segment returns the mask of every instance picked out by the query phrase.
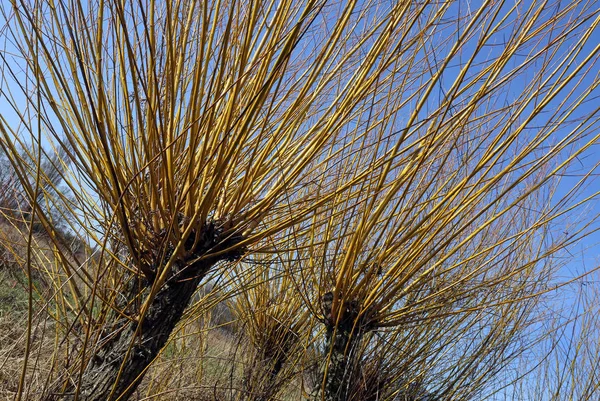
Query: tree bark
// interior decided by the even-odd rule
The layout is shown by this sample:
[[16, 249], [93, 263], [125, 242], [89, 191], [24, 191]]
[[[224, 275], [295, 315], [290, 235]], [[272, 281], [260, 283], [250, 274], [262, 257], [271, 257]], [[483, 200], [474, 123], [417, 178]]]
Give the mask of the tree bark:
[[[156, 357], [167, 341], [170, 335], [181, 318], [199, 284], [213, 266], [219, 261], [239, 258], [241, 254], [239, 250], [216, 258], [206, 258], [199, 262], [188, 264], [181, 262], [176, 262], [173, 267], [173, 274], [157, 293], [141, 322], [142, 326], [125, 318], [118, 319], [113, 326], [112, 338], [106, 341], [97, 349], [86, 367], [78, 389], [77, 398], [75, 388], [57, 397], [59, 400], [102, 401], [127, 400], [137, 388], [150, 364]], [[215, 232], [215, 225], [209, 225], [210, 233], [205, 233], [210, 239], [204, 243], [199, 252], [194, 252], [195, 257], [209, 250], [213, 252], [230, 247], [241, 240], [241, 238], [230, 238], [222, 241]]]
[[313, 400], [318, 401], [345, 401], [349, 399], [349, 393], [351, 389], [353, 380], [357, 375], [355, 374], [358, 368], [355, 362], [357, 362], [353, 356], [355, 347], [359, 342], [358, 336], [353, 338], [349, 332], [339, 331], [337, 332], [328, 332], [327, 335], [326, 345], [328, 350], [324, 355], [325, 360], [323, 361], [320, 376], [321, 380], [313, 393]]
[[336, 325], [331, 309], [332, 293], [326, 293], [323, 298], [322, 303], [325, 319], [324, 323], [326, 327], [326, 347], [320, 371], [320, 379], [312, 394], [313, 401], [348, 401], [355, 381], [360, 377], [360, 358], [358, 354], [358, 348], [366, 329], [358, 320], [358, 303], [351, 301], [343, 302], [343, 310], [341, 319]]

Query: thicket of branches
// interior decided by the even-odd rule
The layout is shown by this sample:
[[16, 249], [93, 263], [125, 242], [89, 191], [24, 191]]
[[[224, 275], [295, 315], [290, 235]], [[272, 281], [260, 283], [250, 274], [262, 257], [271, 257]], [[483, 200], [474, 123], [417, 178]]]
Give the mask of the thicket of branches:
[[[569, 270], [569, 249], [596, 231], [592, 182], [599, 161], [590, 159], [599, 143], [598, 72], [600, 10], [595, 2], [501, 1], [468, 2], [294, 1], [42, 1], [14, 0], [2, 3], [3, 29], [0, 144], [21, 197], [28, 206], [27, 252], [22, 267], [28, 278], [29, 304], [22, 335], [11, 350], [22, 349], [15, 399], [115, 400], [184, 397], [237, 400], [336, 400], [595, 399], [600, 381], [595, 264]], [[217, 368], [210, 356], [215, 321], [209, 313], [228, 303], [223, 357], [229, 380], [206, 384]], [[33, 225], [46, 231], [55, 258], [34, 264]], [[65, 232], [89, 245], [75, 255], [63, 246]], [[182, 370], [179, 379], [165, 373], [171, 366]], [[44, 275], [45, 289], [34, 285], [35, 275]]]

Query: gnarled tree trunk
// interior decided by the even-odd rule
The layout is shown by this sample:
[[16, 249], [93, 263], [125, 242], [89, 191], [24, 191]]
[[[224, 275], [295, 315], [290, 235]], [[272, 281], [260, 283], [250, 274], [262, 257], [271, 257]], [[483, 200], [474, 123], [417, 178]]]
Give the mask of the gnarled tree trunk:
[[320, 379], [313, 391], [311, 398], [315, 401], [348, 401], [353, 390], [354, 381], [360, 378], [360, 360], [359, 349], [363, 335], [370, 329], [358, 322], [358, 306], [356, 302], [350, 301], [343, 302], [342, 316], [337, 322], [331, 311], [332, 293], [328, 293], [323, 296], [322, 305], [325, 318], [324, 323], [326, 327], [326, 347], [320, 370]]
[[[138, 323], [122, 317], [114, 321], [112, 332], [94, 352], [86, 367], [78, 389], [72, 389], [53, 398], [63, 400], [75, 400], [77, 393], [77, 400], [86, 401], [100, 401], [127, 400], [138, 386], [148, 367], [166, 343], [170, 335], [181, 318], [199, 284], [213, 266], [220, 261], [235, 259], [242, 255], [240, 250], [215, 257], [209, 257], [193, 263], [177, 262], [173, 265], [172, 275], [156, 294], [141, 322], [141, 328]], [[203, 254], [229, 248], [240, 241], [242, 237], [219, 238], [218, 231], [211, 223], [204, 236], [207, 240], [193, 254], [192, 260]], [[131, 291], [132, 296], [138, 291]]]

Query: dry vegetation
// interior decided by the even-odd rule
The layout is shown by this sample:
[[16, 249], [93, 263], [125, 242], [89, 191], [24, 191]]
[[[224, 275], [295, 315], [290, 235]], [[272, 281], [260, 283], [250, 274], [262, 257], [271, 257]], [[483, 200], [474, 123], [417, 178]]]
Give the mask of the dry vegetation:
[[599, 395], [600, 329], [596, 262], [573, 269], [571, 250], [598, 230], [594, 177], [597, 173], [600, 117], [597, 106], [600, 9], [595, 2], [525, 1], [215, 1], [62, 1], [12, 0], [2, 3], [0, 113], [1, 178], [0, 396], [17, 400], [375, 401], [476, 400], [595, 400]]

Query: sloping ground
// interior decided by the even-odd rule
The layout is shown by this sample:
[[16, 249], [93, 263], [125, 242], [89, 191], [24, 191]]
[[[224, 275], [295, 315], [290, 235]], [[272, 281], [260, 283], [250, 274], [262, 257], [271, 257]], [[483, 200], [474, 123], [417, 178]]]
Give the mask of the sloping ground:
[[[189, 401], [222, 401], [249, 400], [248, 394], [244, 395], [244, 372], [252, 362], [248, 357], [251, 353], [240, 335], [219, 327], [201, 328], [202, 323], [195, 322], [188, 325], [185, 331], [181, 331], [174, 336], [157, 361], [153, 364], [132, 400], [153, 400], [168, 401], [172, 400]], [[286, 386], [279, 398], [271, 400], [292, 401], [302, 400], [301, 383], [295, 382]]]
[[[12, 400], [17, 391], [23, 364], [28, 322], [28, 280], [26, 272], [27, 250], [27, 238], [25, 232], [3, 219], [0, 223], [0, 400]], [[28, 371], [31, 382], [30, 389], [43, 388], [44, 373], [44, 366], [47, 360], [52, 357], [53, 345], [52, 341], [44, 340], [44, 332], [51, 330], [52, 325], [45, 315], [39, 313], [43, 306], [39, 296], [35, 292], [43, 292], [45, 287], [42, 277], [34, 270], [32, 277], [35, 290], [33, 300], [34, 323], [31, 335], [31, 359]], [[33, 241], [36, 250], [31, 253], [33, 267], [53, 259], [49, 242], [40, 234], [34, 234]], [[36, 398], [31, 393], [28, 398]]]
[[[248, 347], [241, 334], [236, 331], [233, 313], [223, 300], [207, 310], [202, 310], [175, 330], [168, 344], [151, 366], [142, 383], [130, 400], [194, 400], [198, 401], [237, 400], [245, 399], [242, 395], [244, 371], [250, 364]], [[28, 322], [28, 281], [26, 270], [27, 253], [27, 233], [4, 221], [0, 221], [0, 401], [13, 400], [18, 390], [24, 360]], [[45, 282], [44, 268], [55, 263], [51, 244], [47, 237], [38, 233], [33, 236], [32, 259], [32, 274], [34, 290], [32, 315], [31, 348], [28, 363], [25, 400], [39, 400], [42, 389], [48, 386], [47, 378], [52, 367], [59, 368], [63, 362], [65, 346], [57, 353], [56, 324], [52, 318], [52, 300], [48, 302], [52, 290]], [[301, 399], [300, 382], [283, 390], [282, 401]], [[210, 284], [200, 288], [197, 300], [214, 290]]]

